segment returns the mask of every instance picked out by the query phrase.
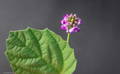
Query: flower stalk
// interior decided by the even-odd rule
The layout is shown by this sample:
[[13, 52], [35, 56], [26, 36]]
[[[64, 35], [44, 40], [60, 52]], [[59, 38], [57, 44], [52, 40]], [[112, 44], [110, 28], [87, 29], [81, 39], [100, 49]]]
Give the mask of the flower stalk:
[[68, 33], [67, 36], [67, 43], [69, 43], [70, 37], [70, 33]]

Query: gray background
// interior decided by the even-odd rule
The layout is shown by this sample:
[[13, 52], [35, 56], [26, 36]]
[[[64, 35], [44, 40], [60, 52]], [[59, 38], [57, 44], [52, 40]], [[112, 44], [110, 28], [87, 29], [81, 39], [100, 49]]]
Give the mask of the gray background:
[[0, 0], [0, 74], [3, 74], [3, 72], [10, 72], [11, 70], [8, 62], [4, 54], [5, 48], [5, 39], [7, 38], [9, 30], [16, 30], [23, 29], [29, 26], [35, 28], [42, 29], [47, 27], [63, 37], [63, 38], [67, 38], [65, 32], [60, 30], [59, 28], [60, 24], [60, 20], [61, 20], [63, 15], [67, 13], [75, 13], [83, 19], [83, 24], [80, 25], [81, 30], [82, 31], [78, 33], [74, 33], [71, 37], [71, 44], [74, 49], [75, 47], [75, 53], [76, 57], [78, 60], [78, 64], [76, 70], [73, 74], [120, 74], [120, 28], [120, 5], [119, 0]]

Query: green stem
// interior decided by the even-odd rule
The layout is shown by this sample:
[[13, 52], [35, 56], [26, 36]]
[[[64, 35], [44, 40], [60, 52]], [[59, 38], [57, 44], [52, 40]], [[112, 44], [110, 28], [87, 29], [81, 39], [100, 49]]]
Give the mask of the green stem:
[[68, 33], [67, 38], [67, 43], [69, 43], [70, 37], [70, 33]]

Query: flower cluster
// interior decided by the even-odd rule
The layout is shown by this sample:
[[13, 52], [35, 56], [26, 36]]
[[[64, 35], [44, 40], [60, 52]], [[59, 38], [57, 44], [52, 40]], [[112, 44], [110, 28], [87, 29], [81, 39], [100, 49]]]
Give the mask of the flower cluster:
[[66, 14], [62, 20], [61, 21], [61, 25], [62, 23], [61, 28], [62, 30], [66, 30], [67, 33], [78, 32], [80, 31], [80, 28], [77, 26], [81, 24], [81, 19], [76, 16], [76, 14]]

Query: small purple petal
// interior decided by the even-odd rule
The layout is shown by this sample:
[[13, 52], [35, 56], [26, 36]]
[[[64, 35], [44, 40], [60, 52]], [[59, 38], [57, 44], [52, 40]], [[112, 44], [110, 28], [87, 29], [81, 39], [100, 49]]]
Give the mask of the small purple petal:
[[73, 14], [74, 17], [77, 17], [76, 14]]
[[60, 29], [61, 28], [63, 30], [67, 30], [67, 26], [65, 25], [61, 25]]
[[76, 22], [77, 20], [77, 25], [80, 25], [81, 24], [81, 20], [82, 19], [78, 18], [77, 18]]
[[80, 32], [80, 28], [76, 27], [74, 28], [74, 32]]
[[69, 16], [70, 17], [74, 16], [73, 15], [72, 12]]
[[74, 32], [74, 28], [72, 28], [70, 29], [69, 30], [70, 33]]
[[63, 19], [63, 20], [67, 20], [69, 16], [70, 15], [66, 14]]
[[70, 33], [75, 32], [79, 32], [80, 30], [80, 28], [76, 27], [74, 27], [70, 29], [69, 30]]
[[61, 24], [66, 24], [66, 21], [65, 20], [61, 20]]

